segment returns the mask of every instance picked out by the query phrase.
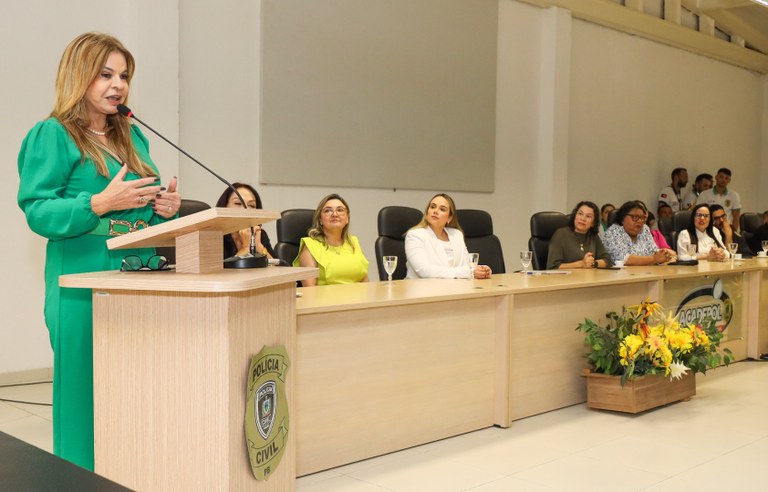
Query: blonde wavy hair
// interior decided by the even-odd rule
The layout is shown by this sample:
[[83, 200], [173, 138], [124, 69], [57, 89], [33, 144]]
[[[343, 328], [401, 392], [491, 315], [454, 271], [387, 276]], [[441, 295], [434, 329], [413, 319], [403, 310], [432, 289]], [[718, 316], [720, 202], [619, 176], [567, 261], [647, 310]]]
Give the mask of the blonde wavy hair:
[[70, 134], [81, 153], [83, 163], [88, 158], [92, 159], [99, 173], [109, 178], [104, 152], [110, 150], [124, 163], [128, 165], [129, 170], [143, 177], [155, 176], [156, 172], [147, 164], [141, 161], [135, 150], [131, 136], [131, 123], [124, 117], [118, 113], [107, 115], [106, 134], [112, 149], [108, 149], [85, 130], [91, 123], [85, 98], [88, 88], [100, 74], [107, 62], [109, 55], [117, 51], [125, 57], [128, 72], [126, 82], [129, 86], [134, 73], [135, 63], [133, 56], [116, 38], [106, 34], [90, 32], [82, 34], [69, 43], [62, 55], [57, 74], [55, 104], [50, 116], [57, 119]]
[[354, 245], [349, 239], [349, 228], [351, 216], [349, 205], [339, 194], [330, 194], [323, 198], [318, 205], [313, 216], [312, 224], [308, 232], [308, 236], [323, 243], [327, 249], [328, 245], [323, 229], [321, 219], [322, 212], [328, 201], [335, 199], [341, 201], [347, 211], [346, 213], [348, 221], [342, 231], [342, 239], [344, 243], [349, 243], [354, 252]]
[[420, 222], [411, 228], [412, 229], [424, 228], [428, 226], [428, 222], [427, 217], [431, 203], [435, 198], [440, 197], [444, 198], [449, 204], [449, 208], [450, 218], [446, 226], [452, 228], [457, 229], [463, 232], [463, 230], [459, 224], [454, 200], [447, 194], [443, 193], [439, 193], [432, 197], [427, 204], [424, 210], [423, 216]]

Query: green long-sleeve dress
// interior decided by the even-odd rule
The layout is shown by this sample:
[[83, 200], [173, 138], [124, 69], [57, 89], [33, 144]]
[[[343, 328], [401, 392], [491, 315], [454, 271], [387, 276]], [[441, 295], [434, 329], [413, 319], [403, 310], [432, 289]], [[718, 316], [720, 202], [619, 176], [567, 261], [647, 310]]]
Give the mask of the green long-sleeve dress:
[[[108, 250], [105, 243], [109, 236], [89, 234], [100, 222], [100, 218], [91, 210], [90, 197], [104, 190], [112, 179], [100, 175], [91, 159], [81, 162], [81, 154], [68, 132], [56, 119], [51, 118], [37, 124], [24, 139], [18, 159], [20, 185], [17, 199], [31, 229], [48, 240], [46, 251], [45, 278], [46, 289], [44, 314], [54, 355], [53, 402], [54, 454], [90, 470], [94, 468], [92, 332], [92, 302], [90, 289], [59, 288], [58, 277], [65, 274], [119, 269], [123, 258], [130, 254], [138, 254], [146, 260], [155, 250]], [[151, 225], [168, 220], [154, 214], [151, 203], [135, 209], [109, 212], [102, 217], [134, 222], [140, 219]], [[147, 139], [137, 127], [132, 126], [132, 138], [139, 158], [158, 172], [149, 156]], [[121, 169], [121, 164], [107, 153], [107, 167], [112, 178]], [[125, 179], [132, 180], [140, 177], [129, 172]]]

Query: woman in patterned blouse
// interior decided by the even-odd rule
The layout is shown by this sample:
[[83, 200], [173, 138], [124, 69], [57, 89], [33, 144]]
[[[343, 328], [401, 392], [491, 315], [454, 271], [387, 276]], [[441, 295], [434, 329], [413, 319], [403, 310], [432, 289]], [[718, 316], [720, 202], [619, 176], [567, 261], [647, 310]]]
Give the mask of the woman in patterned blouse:
[[676, 260], [676, 253], [669, 249], [659, 249], [655, 243], [649, 227], [645, 224], [648, 217], [647, 208], [643, 202], [638, 200], [625, 202], [618, 210], [613, 223], [606, 232], [604, 241], [614, 263], [622, 260], [626, 266], [664, 264]]

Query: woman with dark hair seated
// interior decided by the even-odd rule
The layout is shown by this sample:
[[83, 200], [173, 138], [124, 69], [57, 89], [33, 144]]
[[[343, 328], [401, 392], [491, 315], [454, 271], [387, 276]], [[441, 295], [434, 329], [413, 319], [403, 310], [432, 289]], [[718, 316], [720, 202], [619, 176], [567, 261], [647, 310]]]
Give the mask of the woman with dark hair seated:
[[363, 254], [358, 238], [349, 233], [350, 215], [349, 205], [339, 194], [331, 194], [320, 200], [313, 217], [312, 225], [308, 231], [308, 236], [301, 239], [299, 253], [292, 266], [310, 267], [319, 268], [318, 278], [302, 280], [302, 287], [319, 285], [346, 284], [368, 281], [368, 261]]
[[[250, 246], [252, 231], [251, 227], [224, 236], [224, 259], [234, 256], [243, 256], [250, 253]], [[251, 185], [242, 183], [232, 183], [234, 187], [242, 197], [248, 208], [262, 209], [262, 202], [258, 193]], [[254, 226], [253, 231], [255, 238], [256, 253], [264, 254], [269, 258], [274, 258], [275, 254], [266, 231], [259, 226]], [[215, 206], [227, 208], [244, 208], [240, 200], [231, 188], [227, 187], [217, 201]]]
[[648, 212], [647, 208], [643, 202], [638, 200], [633, 200], [623, 204], [617, 212], [613, 223], [606, 232], [605, 244], [614, 264], [621, 261], [626, 266], [664, 264], [676, 260], [676, 253], [669, 249], [659, 249], [654, 242], [653, 237], [646, 223]]
[[730, 256], [726, 250], [719, 230], [713, 227], [712, 214], [710, 208], [707, 204], [696, 204], [692, 210], [689, 223], [687, 229], [680, 231], [677, 241], [677, 246], [678, 254], [688, 256], [688, 246], [694, 244], [697, 248], [696, 259], [704, 259], [712, 261], [720, 261]]
[[550, 241], [546, 269], [606, 268], [612, 265], [611, 259], [598, 234], [600, 226], [598, 219], [598, 210], [597, 205], [589, 201], [581, 201], [575, 206], [570, 215], [569, 226], [558, 229], [553, 235]]

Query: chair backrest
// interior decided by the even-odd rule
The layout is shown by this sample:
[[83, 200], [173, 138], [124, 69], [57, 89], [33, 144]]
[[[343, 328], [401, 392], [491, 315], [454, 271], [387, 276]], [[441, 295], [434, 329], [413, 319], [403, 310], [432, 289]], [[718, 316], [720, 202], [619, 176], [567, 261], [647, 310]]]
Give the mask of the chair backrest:
[[688, 210], [681, 210], [683, 211], [678, 211], [673, 214], [672, 222], [673, 224], [673, 231], [678, 233], [683, 230], [687, 228], [689, 223], [692, 211]]
[[301, 238], [306, 237], [307, 233], [311, 226], [313, 217], [315, 211], [311, 209], [289, 209], [281, 212], [281, 218], [276, 222], [277, 238], [277, 242], [274, 248], [275, 253], [281, 264], [290, 266], [298, 255]]
[[[179, 217], [187, 216], [211, 208], [207, 203], [198, 200], [188, 199], [182, 199], [178, 213]], [[169, 263], [170, 264], [175, 264], [175, 252], [176, 248], [172, 246], [167, 247], [159, 247], [155, 248], [158, 255], [165, 256]]]
[[457, 218], [464, 232], [464, 239], [469, 252], [474, 252], [479, 253], [480, 264], [486, 265], [490, 267], [493, 273], [505, 273], [505, 266], [502, 248], [500, 241], [493, 233], [493, 227], [491, 215], [487, 212], [482, 210], [466, 209], [459, 209], [457, 212]]
[[657, 218], [657, 223], [659, 231], [661, 232], [665, 239], [672, 249], [676, 249], [676, 245], [673, 244], [674, 240], [673, 235], [674, 230], [672, 222], [672, 217], [668, 216]]
[[668, 216], [660, 217], [657, 219], [658, 223], [658, 228], [661, 233], [665, 235], [671, 234], [674, 229], [672, 221], [672, 217]]
[[389, 206], [381, 209], [378, 213], [377, 222], [379, 236], [374, 243], [377, 264], [380, 280], [387, 280], [387, 275], [383, 265], [382, 256], [398, 256], [397, 266], [392, 279], [404, 279], [407, 272], [405, 251], [404, 244], [406, 232], [420, 221], [423, 215], [418, 209], [400, 206]]
[[740, 228], [743, 233], [751, 234], [762, 225], [763, 221], [762, 219], [762, 215], [754, 212], [745, 212], [740, 215]]
[[557, 229], [568, 226], [570, 215], [561, 213], [562, 212], [546, 211], [544, 212], [538, 212], [532, 215], [530, 221], [531, 237], [528, 244], [530, 249], [533, 253], [532, 257], [533, 268], [537, 270], [546, 270], [549, 242], [552, 236]]

